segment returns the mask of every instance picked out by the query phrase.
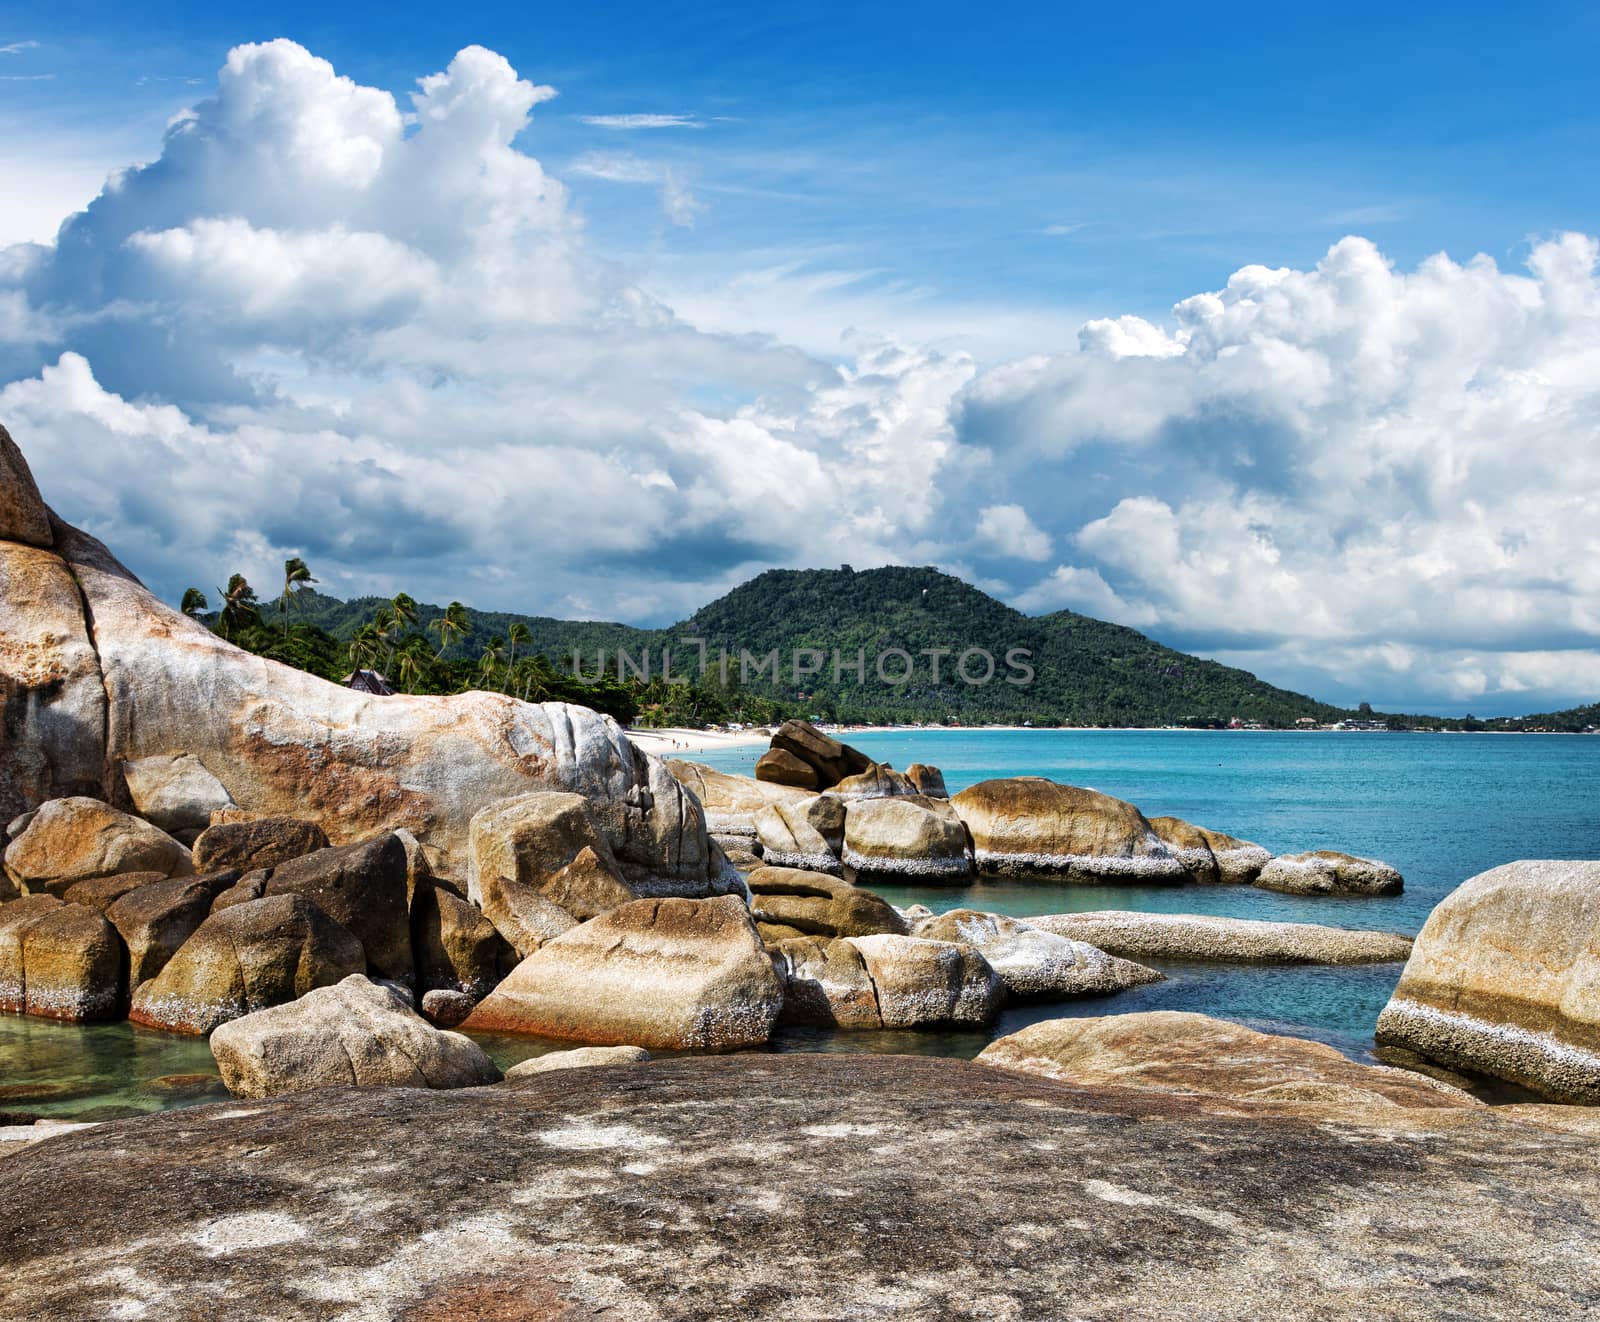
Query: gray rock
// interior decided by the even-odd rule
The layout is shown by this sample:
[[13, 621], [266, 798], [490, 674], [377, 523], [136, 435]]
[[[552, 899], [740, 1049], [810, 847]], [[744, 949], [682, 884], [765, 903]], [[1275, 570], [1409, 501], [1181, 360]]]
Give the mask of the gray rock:
[[210, 1045], [226, 1087], [236, 1097], [259, 1098], [314, 1088], [347, 1086], [449, 1089], [497, 1083], [502, 1076], [480, 1047], [462, 1035], [438, 1030], [419, 1017], [396, 991], [354, 974], [335, 985], [316, 988], [294, 1002], [258, 1011], [219, 1026], [211, 1035]]
[[1401, 893], [1404, 884], [1401, 874], [1388, 864], [1335, 851], [1324, 850], [1272, 858], [1262, 868], [1254, 884], [1261, 889], [1300, 895], [1393, 896]]
[[644, 1069], [558, 1071], [501, 1087], [450, 1091], [332, 1089], [121, 1120], [44, 1141], [0, 1160], [0, 1205], [28, 1212], [0, 1219], [0, 1316], [20, 1318], [266, 1318], [287, 1322], [363, 1317], [425, 1319], [562, 1317], [779, 1320], [825, 1318], [1248, 1320], [1295, 1316], [1322, 1320], [1583, 1318], [1600, 1307], [1600, 1165], [1593, 1133], [1562, 1131], [1585, 1117], [1582, 1108], [1372, 1109], [1330, 1125], [1296, 1111], [1135, 1089], [1074, 1086], [954, 1060], [911, 1056], [753, 1055], [657, 1060]]
[[1027, 923], [999, 915], [970, 910], [956, 910], [920, 921], [913, 934], [924, 939], [963, 942], [979, 950], [1014, 997], [1033, 999], [1104, 995], [1163, 980], [1166, 975], [1135, 962], [1112, 956], [1092, 945], [1033, 927]]
[[1300, 923], [1237, 919], [1204, 915], [1142, 913], [1127, 911], [1094, 911], [1028, 917], [1029, 926], [1083, 941], [1122, 958], [1237, 964], [1365, 964], [1403, 961], [1411, 952], [1411, 939], [1401, 934]]
[[203, 832], [210, 826], [212, 813], [235, 806], [225, 786], [192, 753], [154, 755], [122, 762], [121, 770], [135, 809], [139, 815], [170, 833], [193, 830]]

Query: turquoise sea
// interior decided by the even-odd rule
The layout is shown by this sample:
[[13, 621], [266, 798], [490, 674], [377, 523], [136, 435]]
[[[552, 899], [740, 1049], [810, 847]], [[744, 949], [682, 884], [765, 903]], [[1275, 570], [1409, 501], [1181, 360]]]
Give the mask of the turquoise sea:
[[[1384, 859], [1403, 871], [1407, 890], [1394, 899], [1305, 899], [1234, 887], [1093, 887], [1014, 882], [955, 888], [882, 888], [895, 903], [922, 902], [935, 909], [968, 906], [1020, 915], [1112, 908], [1286, 919], [1415, 933], [1442, 895], [1480, 871], [1517, 858], [1600, 858], [1600, 739], [1577, 736], [1143, 731], [927, 731], [848, 735], [866, 753], [902, 769], [915, 760], [939, 765], [952, 793], [985, 778], [1030, 773], [1098, 789], [1136, 803], [1149, 815], [1171, 814], [1256, 841], [1279, 853], [1326, 847]], [[223, 1095], [206, 1042], [117, 1025], [82, 1027], [0, 1015], [0, 1123], [43, 1115], [95, 1118], [215, 1100]], [[1359, 1059], [1370, 1053], [1373, 1025], [1398, 976], [1398, 964], [1348, 969], [1168, 965], [1169, 981], [1108, 998], [1011, 1008], [993, 1029], [996, 1036], [1043, 1018], [1163, 1008], [1191, 1009], [1327, 1041]], [[973, 1033], [788, 1034], [775, 1044], [779, 1050], [853, 1050], [975, 1055], [990, 1035]], [[752, 746], [691, 755], [722, 770], [749, 773], [761, 749]], [[485, 1044], [503, 1065], [549, 1048], [545, 1044], [498, 1038]]]

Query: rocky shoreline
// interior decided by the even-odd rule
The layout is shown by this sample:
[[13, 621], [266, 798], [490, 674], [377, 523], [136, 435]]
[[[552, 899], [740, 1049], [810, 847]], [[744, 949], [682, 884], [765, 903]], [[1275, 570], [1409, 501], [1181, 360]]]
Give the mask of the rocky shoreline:
[[[1499, 1303], [1558, 1317], [1592, 1306], [1594, 1123], [1588, 1107], [1487, 1106], [1439, 1077], [1467, 1070], [1564, 1102], [1600, 1103], [1600, 863], [1516, 863], [1468, 881], [1438, 907], [1420, 936], [1174, 914], [1078, 913], [1020, 919], [973, 909], [897, 909], [871, 887], [906, 881], [962, 887], [981, 877], [1260, 888], [1295, 895], [1388, 896], [1404, 883], [1387, 864], [1333, 851], [1286, 855], [1086, 789], [1028, 776], [980, 782], [951, 797], [936, 766], [887, 767], [801, 721], [779, 726], [751, 778], [651, 756], [595, 711], [480, 692], [439, 699], [357, 693], [248, 654], [156, 600], [98, 543], [45, 508], [19, 451], [0, 429], [0, 812], [6, 823], [0, 903], [0, 1012], [205, 1036], [234, 1103], [86, 1128], [0, 1133], [0, 1198], [31, 1215], [0, 1220], [0, 1317], [235, 1316], [313, 1317], [1096, 1316], [1246, 1316], [1302, 1304], [1323, 1316], [1422, 1316], [1442, 1301], [1481, 1304], [1478, 1263], [1493, 1260]], [[1283, 965], [1407, 962], [1377, 1039], [1418, 1069], [1360, 1066], [1328, 1048], [1194, 1015], [1115, 1013], [1118, 993], [1162, 979], [1144, 960]], [[981, 1062], [762, 1054], [781, 1024], [852, 1033], [991, 1028], [1006, 1004], [1104, 997], [1106, 1015], [1044, 1021], [990, 1043]], [[574, 1048], [501, 1075], [473, 1033], [535, 1036]], [[1552, 1210], [1544, 1191], [1582, 1189]]]

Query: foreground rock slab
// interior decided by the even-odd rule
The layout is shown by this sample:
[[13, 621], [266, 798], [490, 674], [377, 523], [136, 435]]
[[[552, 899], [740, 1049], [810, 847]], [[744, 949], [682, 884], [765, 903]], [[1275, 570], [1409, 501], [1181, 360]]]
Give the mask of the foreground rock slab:
[[315, 989], [293, 1002], [259, 1011], [218, 1026], [209, 1043], [225, 1085], [235, 1097], [258, 1098], [322, 1087], [464, 1088], [496, 1083], [502, 1075], [477, 1044], [460, 1034], [436, 1029], [413, 1012], [397, 993], [354, 974], [335, 985]]
[[1515, 1082], [1558, 1100], [1600, 1104], [1600, 862], [1520, 861], [1491, 870], [1463, 883], [1436, 907], [1421, 931], [1394, 994], [1378, 1021], [1377, 1036], [1381, 1044], [1409, 1049], [1433, 1061]]
[[1030, 926], [1083, 941], [1123, 958], [1218, 963], [1263, 964], [1325, 964], [1342, 965], [1400, 962], [1411, 954], [1412, 940], [1401, 934], [1368, 930], [1352, 930], [1313, 924], [1227, 918], [1207, 915], [1160, 914], [1125, 911], [1091, 911], [1078, 913], [1030, 917], [1025, 920]]
[[486, 1090], [330, 1090], [119, 1121], [49, 1139], [0, 1160], [0, 1202], [29, 1212], [0, 1221], [0, 1316], [22, 1319], [140, 1316], [183, 1322], [239, 1317], [352, 1322], [356, 1319], [743, 1318], [1268, 1319], [1581, 1318], [1600, 1304], [1600, 1144], [1482, 1107], [1429, 1110], [1377, 1107], [1372, 1122], [1329, 1124], [1264, 1107], [1250, 1119], [1213, 1113], [1205, 1099], [1123, 1088], [1085, 1089], [954, 1060], [909, 1057], [749, 1056], [558, 1071]]

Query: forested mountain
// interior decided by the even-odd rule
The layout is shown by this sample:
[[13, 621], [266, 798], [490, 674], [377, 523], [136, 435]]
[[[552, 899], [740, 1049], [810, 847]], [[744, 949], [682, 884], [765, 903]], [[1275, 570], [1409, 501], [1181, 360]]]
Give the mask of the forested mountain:
[[[465, 610], [466, 631], [450, 647], [460, 658], [474, 658], [520, 623], [529, 631], [524, 654], [542, 653], [556, 672], [569, 677], [576, 652], [585, 673], [595, 674], [603, 651], [608, 674], [627, 683], [646, 714], [659, 710], [663, 719], [769, 719], [796, 714], [842, 720], [1099, 725], [1224, 724], [1234, 719], [1282, 727], [1302, 718], [1337, 720], [1342, 710], [1266, 684], [1248, 673], [1163, 647], [1136, 631], [1067, 611], [1031, 618], [936, 569], [895, 567], [860, 571], [838, 570], [769, 570], [667, 629]], [[389, 603], [374, 597], [345, 602], [310, 591], [296, 596], [292, 618], [340, 640], [350, 640]], [[690, 686], [664, 684], [660, 670], [670, 650], [672, 676], [694, 678]], [[419, 604], [420, 629], [447, 609]], [[994, 674], [981, 684], [989, 663], [975, 648], [993, 658]], [[708, 668], [698, 674], [702, 641]]]

